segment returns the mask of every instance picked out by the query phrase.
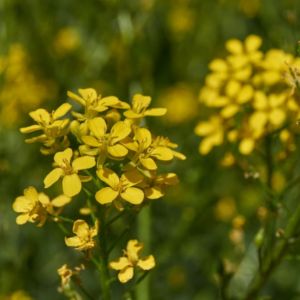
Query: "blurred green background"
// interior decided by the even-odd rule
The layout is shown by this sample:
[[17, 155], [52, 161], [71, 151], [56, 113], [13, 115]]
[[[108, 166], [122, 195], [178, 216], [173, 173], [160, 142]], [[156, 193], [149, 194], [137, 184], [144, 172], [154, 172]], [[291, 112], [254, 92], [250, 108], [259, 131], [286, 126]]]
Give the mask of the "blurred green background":
[[[158, 265], [151, 275], [151, 299], [198, 300], [219, 299], [219, 274], [235, 269], [247, 246], [260, 226], [256, 211], [262, 202], [262, 194], [255, 182], [244, 178], [242, 170], [237, 168], [225, 169], [218, 164], [222, 154], [216, 151], [205, 157], [200, 156], [197, 149], [199, 141], [193, 131], [201, 112], [197, 99], [211, 59], [224, 55], [224, 42], [231, 37], [243, 39], [249, 34], [257, 34], [263, 37], [265, 49], [280, 48], [294, 54], [296, 44], [300, 36], [300, 2], [296, 0], [127, 0], [91, 0], [81, 1], [59, 0], [0, 0], [0, 177], [0, 299], [12, 299], [13, 291], [24, 290], [34, 299], [64, 299], [57, 291], [59, 279], [55, 270], [64, 263], [76, 262], [76, 254], [65, 246], [60, 232], [51, 222], [40, 230], [31, 224], [20, 227], [15, 224], [15, 214], [11, 208], [12, 201], [30, 184], [42, 189], [42, 180], [49, 169], [49, 158], [40, 156], [38, 145], [26, 145], [18, 128], [29, 124], [28, 112], [42, 106], [52, 110], [67, 99], [66, 91], [94, 86], [102, 95], [115, 95], [128, 102], [134, 93], [139, 92], [153, 97], [153, 106], [165, 106], [170, 110], [166, 117], [149, 121], [149, 125], [157, 134], [164, 134], [180, 145], [180, 149], [187, 157], [187, 161], [174, 163], [170, 168], [179, 174], [181, 182], [177, 187], [170, 189], [167, 198], [153, 202], [151, 221], [152, 226], [151, 251], [156, 257]], [[277, 299], [300, 299], [299, 262], [285, 261], [265, 289], [265, 293]], [[86, 281], [90, 290], [97, 290], [97, 282]], [[93, 275], [86, 271], [86, 279]]]

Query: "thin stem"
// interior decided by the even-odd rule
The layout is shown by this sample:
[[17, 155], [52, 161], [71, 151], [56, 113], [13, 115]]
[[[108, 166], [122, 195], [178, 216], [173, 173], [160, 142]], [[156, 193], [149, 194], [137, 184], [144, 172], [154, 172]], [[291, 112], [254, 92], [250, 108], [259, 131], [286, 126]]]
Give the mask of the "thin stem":
[[286, 228], [285, 233], [284, 239], [281, 239], [273, 249], [273, 250], [269, 252], [269, 255], [265, 257], [264, 263], [263, 267], [260, 272], [257, 272], [248, 290], [245, 300], [251, 300], [256, 299], [259, 292], [269, 278], [273, 270], [279, 265], [286, 253], [289, 245], [292, 241], [293, 237], [296, 232], [300, 222], [300, 206], [298, 206], [294, 214], [290, 219]]

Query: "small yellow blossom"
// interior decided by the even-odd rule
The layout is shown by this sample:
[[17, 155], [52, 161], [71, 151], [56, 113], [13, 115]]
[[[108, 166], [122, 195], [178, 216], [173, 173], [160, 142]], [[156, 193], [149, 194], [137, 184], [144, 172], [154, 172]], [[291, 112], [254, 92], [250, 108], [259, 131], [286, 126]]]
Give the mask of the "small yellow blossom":
[[61, 279], [61, 287], [63, 288], [69, 286], [70, 282], [72, 277], [77, 276], [81, 270], [84, 270], [84, 265], [82, 265], [78, 266], [73, 269], [69, 268], [67, 264], [63, 264], [57, 271], [57, 272]]
[[117, 158], [117, 159], [125, 157], [128, 153], [128, 149], [123, 145], [122, 146], [122, 141], [130, 134], [131, 130], [130, 126], [124, 121], [119, 121], [114, 124], [108, 134], [107, 127], [106, 123], [103, 118], [98, 117], [90, 120], [89, 124], [89, 128], [92, 135], [86, 136], [82, 136], [82, 141], [86, 144], [80, 147], [80, 153], [96, 156], [98, 156], [98, 163], [100, 160], [101, 164], [107, 155], [113, 158]]
[[44, 182], [45, 188], [49, 188], [51, 186], [62, 177], [62, 186], [64, 194], [70, 197], [72, 197], [80, 193], [82, 186], [81, 182], [83, 179], [77, 174], [81, 170], [85, 170], [93, 167], [96, 165], [95, 158], [90, 156], [83, 156], [76, 158], [72, 160], [73, 155], [73, 151], [71, 148], [67, 148], [67, 149], [61, 152], [57, 152], [54, 157], [54, 169], [45, 177]]
[[73, 50], [77, 49], [80, 43], [80, 37], [78, 32], [75, 28], [69, 27], [64, 27], [59, 30], [55, 37], [54, 42], [54, 48], [56, 52], [60, 55], [65, 55], [73, 51]]
[[115, 270], [119, 271], [118, 278], [121, 283], [125, 283], [132, 279], [134, 275], [134, 268], [137, 267], [144, 271], [149, 271], [155, 267], [155, 260], [152, 254], [144, 258], [140, 258], [140, 252], [143, 248], [143, 244], [140, 243], [136, 240], [129, 240], [127, 244], [126, 250], [124, 250], [124, 256], [120, 257], [118, 260], [110, 262], [110, 267]]
[[74, 236], [69, 238], [65, 237], [65, 242], [68, 247], [73, 247], [77, 250], [79, 251], [83, 251], [88, 250], [94, 248], [96, 243], [94, 239], [95, 235], [96, 237], [98, 233], [98, 222], [96, 222], [94, 227], [89, 227], [89, 225], [83, 220], [78, 219], [74, 222], [72, 231], [76, 235]]
[[[42, 131], [42, 134], [36, 137], [30, 138], [24, 141], [28, 143], [40, 142], [46, 147], [40, 150], [45, 154], [50, 154], [57, 150], [60, 146], [64, 147], [68, 145], [68, 140], [66, 136], [68, 130], [69, 120], [65, 119], [61, 120], [71, 109], [71, 104], [65, 103], [60, 106], [54, 111], [50, 113], [44, 109], [38, 109], [29, 113], [30, 116], [37, 124], [22, 128], [19, 130], [23, 133], [32, 133], [36, 131]], [[58, 142], [58, 138], [62, 138], [62, 140]]]
[[132, 143], [127, 143], [126, 146], [135, 153], [132, 159], [132, 163], [139, 164], [143, 167], [148, 170], [157, 170], [157, 165], [155, 160], [164, 161], [171, 161], [175, 157], [184, 159], [186, 158], [171, 148], [177, 147], [177, 145], [172, 143], [168, 140], [162, 137], [158, 137], [153, 140], [151, 133], [148, 129], [144, 128], [136, 128], [134, 139]]
[[46, 221], [48, 214], [55, 214], [53, 207], [61, 207], [65, 205], [71, 201], [70, 197], [63, 195], [61, 195], [55, 198], [51, 201], [47, 195], [43, 193], [38, 193], [34, 187], [30, 186], [24, 190], [24, 196], [17, 197], [13, 204], [13, 210], [18, 213], [20, 213], [16, 220], [17, 225], [22, 225], [28, 222], [34, 223], [38, 221], [38, 226], [42, 226]]
[[138, 119], [142, 118], [146, 116], [160, 116], [165, 115], [167, 111], [166, 108], [152, 108], [148, 109], [149, 106], [151, 102], [151, 97], [147, 96], [144, 96], [140, 94], [135, 94], [133, 97], [132, 104], [132, 108], [124, 112], [124, 116], [129, 119]]
[[109, 186], [101, 189], [96, 193], [95, 198], [100, 204], [104, 204], [111, 203], [119, 197], [128, 202], [135, 205], [141, 204], [144, 198], [144, 193], [140, 188], [134, 187], [143, 180], [143, 176], [135, 169], [126, 172], [120, 177], [114, 172], [107, 168], [100, 168], [97, 172], [98, 177]]

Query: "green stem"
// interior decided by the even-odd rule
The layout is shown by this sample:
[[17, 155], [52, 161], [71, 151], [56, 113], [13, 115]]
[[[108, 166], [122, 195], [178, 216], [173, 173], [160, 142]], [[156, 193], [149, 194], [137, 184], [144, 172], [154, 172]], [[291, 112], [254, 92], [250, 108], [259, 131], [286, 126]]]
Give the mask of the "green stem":
[[[139, 239], [143, 242], [144, 246], [144, 250], [148, 253], [150, 251], [151, 229], [151, 213], [150, 206], [145, 206], [141, 211], [138, 216], [138, 220], [137, 224], [138, 228], [138, 233]], [[143, 276], [143, 280], [136, 288], [136, 299], [139, 300], [148, 300], [150, 299], [149, 292], [149, 287], [150, 283], [149, 278], [151, 277], [146, 277], [145, 280]]]
[[264, 285], [269, 278], [271, 274], [274, 270], [280, 263], [285, 255], [288, 249], [289, 244], [291, 243], [300, 222], [300, 206], [298, 206], [294, 214], [290, 219], [286, 228], [284, 238], [280, 240], [264, 259], [264, 264], [261, 270], [257, 272], [248, 290], [245, 300], [251, 300], [256, 299], [257, 295]]

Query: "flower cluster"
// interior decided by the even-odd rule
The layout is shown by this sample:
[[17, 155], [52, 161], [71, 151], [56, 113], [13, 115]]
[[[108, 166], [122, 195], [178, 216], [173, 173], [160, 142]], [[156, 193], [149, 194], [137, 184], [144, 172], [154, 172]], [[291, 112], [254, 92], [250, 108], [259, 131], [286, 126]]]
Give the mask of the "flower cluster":
[[300, 59], [278, 49], [271, 49], [265, 53], [260, 50], [262, 42], [261, 38], [251, 34], [242, 42], [236, 39], [227, 40], [226, 48], [229, 53], [224, 59], [214, 59], [209, 66], [211, 73], [206, 77], [205, 85], [200, 92], [199, 100], [211, 113], [208, 120], [199, 122], [195, 129], [196, 134], [202, 137], [199, 148], [200, 154], [207, 154], [215, 147], [227, 143], [236, 146], [239, 152], [244, 155], [250, 155], [264, 137], [271, 133], [277, 132], [282, 149], [289, 151], [294, 149], [293, 138], [295, 131], [294, 125], [300, 114], [300, 108], [296, 93], [292, 90], [291, 85], [295, 81], [291, 79], [290, 71], [295, 70], [296, 66], [300, 66]]
[[[175, 159], [185, 160], [185, 155], [175, 150], [178, 146], [166, 137], [154, 135], [151, 131], [143, 126], [143, 118], [150, 116], [163, 116], [166, 112], [166, 108], [150, 108], [151, 98], [140, 94], [133, 95], [132, 106], [114, 96], [102, 97], [93, 88], [79, 89], [78, 94], [68, 91], [68, 95], [74, 103], [74, 108], [69, 103], [64, 103], [51, 113], [41, 108], [29, 113], [35, 124], [20, 129], [22, 133], [34, 135], [24, 141], [28, 143], [38, 142], [42, 144], [41, 153], [45, 155], [53, 155], [53, 169], [48, 171], [44, 178], [44, 188], [48, 189], [56, 186], [55, 194], [59, 188], [59, 196], [51, 200], [45, 193], [38, 193], [34, 187], [30, 187], [24, 191], [24, 195], [17, 198], [13, 204], [13, 209], [20, 214], [17, 218], [17, 225], [32, 222], [42, 226], [48, 218], [60, 223], [65, 221], [73, 225], [72, 230], [74, 235], [64, 227], [66, 245], [91, 256], [92, 250], [98, 247], [103, 252], [101, 241], [103, 233], [101, 228], [99, 240], [100, 246], [96, 241], [99, 225], [105, 231], [107, 227], [106, 220], [110, 215], [132, 209], [139, 211], [152, 200], [163, 197], [167, 187], [179, 183], [176, 173], [160, 173], [160, 163], [169, 163]], [[145, 259], [140, 259], [138, 255], [143, 246], [133, 239], [128, 244], [124, 257], [120, 259], [121, 263], [111, 263], [112, 268], [118, 268], [120, 281], [124, 283], [133, 277], [133, 267], [138, 266], [144, 271], [153, 268], [155, 264], [153, 255]], [[81, 202], [73, 198], [80, 198], [83, 190], [85, 194], [82, 198], [85, 202], [79, 209], [79, 213], [91, 217], [91, 224], [81, 218], [74, 220], [61, 215], [65, 206], [70, 203]], [[65, 282], [73, 273], [64, 267], [60, 272]], [[73, 109], [79, 106], [83, 110], [79, 111]]]

